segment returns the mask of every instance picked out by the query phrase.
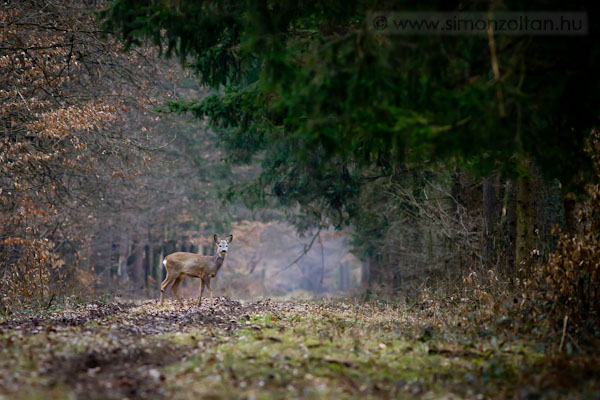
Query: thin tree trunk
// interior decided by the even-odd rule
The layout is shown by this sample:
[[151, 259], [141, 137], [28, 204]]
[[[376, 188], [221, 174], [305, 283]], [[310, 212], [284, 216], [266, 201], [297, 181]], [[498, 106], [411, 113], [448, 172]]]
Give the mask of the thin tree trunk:
[[120, 282], [127, 282], [129, 279], [127, 264], [129, 253], [129, 241], [128, 232], [122, 230], [119, 245], [118, 268], [118, 274]]
[[573, 195], [565, 196], [563, 201], [563, 205], [565, 214], [565, 219], [566, 233], [572, 234], [576, 234], [578, 229], [577, 217], [578, 205]]
[[538, 231], [537, 238], [540, 260], [547, 261], [548, 257], [556, 248], [558, 240], [558, 235], [552, 231], [557, 226], [564, 231], [566, 223], [566, 218], [564, 204], [561, 187], [557, 180], [548, 180], [540, 176], [536, 183], [538, 204], [537, 205]]
[[498, 192], [499, 192], [499, 174], [492, 174], [483, 181], [483, 203], [484, 225], [484, 262], [487, 268], [492, 267], [496, 261], [495, 255], [496, 251], [497, 229], [500, 215], [499, 210]]
[[520, 177], [517, 184], [517, 218], [516, 265], [517, 271], [526, 267], [533, 250], [536, 249], [536, 213], [536, 203], [534, 181], [532, 178], [533, 168], [530, 161], [526, 163], [528, 175]]
[[363, 286], [367, 286], [370, 282], [369, 265], [368, 261], [363, 261], [361, 265], [361, 283]]
[[111, 245], [110, 268], [110, 275], [109, 280], [112, 282], [118, 278], [119, 262], [119, 238], [117, 233], [113, 233], [111, 236]]
[[144, 246], [137, 240], [135, 240], [134, 243], [131, 256], [132, 258], [131, 262], [132, 270], [132, 278], [135, 283], [136, 287], [144, 287], [143, 264], [143, 254]]
[[145, 280], [146, 284], [146, 288], [150, 289], [153, 285], [152, 284], [152, 280], [154, 279], [153, 272], [154, 265], [153, 260], [153, 249], [151, 243], [145, 245], [145, 270], [146, 278]]
[[502, 263], [504, 266], [504, 274], [507, 276], [514, 276], [515, 269], [516, 249], [516, 239], [517, 233], [516, 229], [517, 223], [517, 195], [516, 186], [513, 181], [507, 181], [505, 187], [502, 214], [502, 235], [504, 239], [502, 249]]

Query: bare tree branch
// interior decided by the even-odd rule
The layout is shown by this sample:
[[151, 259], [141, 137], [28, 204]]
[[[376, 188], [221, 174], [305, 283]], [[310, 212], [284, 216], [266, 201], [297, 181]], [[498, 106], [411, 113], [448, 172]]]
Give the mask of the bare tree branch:
[[311, 249], [315, 241], [320, 235], [321, 228], [320, 226], [317, 232], [313, 237], [308, 245], [304, 245], [304, 248], [301, 254], [293, 261], [285, 267], [277, 271], [273, 276], [273, 278], [277, 276], [280, 273], [290, 268], [304, 257]]

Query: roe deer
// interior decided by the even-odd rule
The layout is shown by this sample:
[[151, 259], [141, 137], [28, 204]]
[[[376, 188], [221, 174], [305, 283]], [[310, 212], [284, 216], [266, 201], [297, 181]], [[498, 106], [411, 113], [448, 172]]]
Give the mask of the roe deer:
[[164, 259], [163, 264], [167, 272], [165, 280], [161, 283], [161, 289], [160, 304], [163, 304], [164, 291], [170, 284], [173, 293], [182, 306], [183, 302], [177, 291], [179, 285], [185, 276], [195, 277], [201, 279], [201, 288], [198, 306], [200, 306], [205, 286], [209, 291], [212, 302], [213, 296], [210, 286], [210, 280], [216, 276], [223, 263], [228, 249], [228, 245], [233, 241], [233, 235], [229, 235], [226, 240], [219, 240], [218, 235], [214, 234], [214, 240], [218, 245], [217, 253], [213, 256], [206, 256], [193, 253], [181, 252], [172, 253]]

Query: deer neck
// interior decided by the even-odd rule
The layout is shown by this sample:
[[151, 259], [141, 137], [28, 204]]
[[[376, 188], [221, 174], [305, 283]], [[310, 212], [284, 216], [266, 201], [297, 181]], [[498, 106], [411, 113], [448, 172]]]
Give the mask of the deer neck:
[[225, 256], [223, 256], [219, 253], [218, 253], [213, 257], [212, 264], [212, 268], [214, 273], [218, 272], [224, 262]]

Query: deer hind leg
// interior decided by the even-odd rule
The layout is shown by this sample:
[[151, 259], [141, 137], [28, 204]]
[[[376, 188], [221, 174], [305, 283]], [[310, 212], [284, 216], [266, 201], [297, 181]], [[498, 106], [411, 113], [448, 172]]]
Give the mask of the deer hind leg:
[[183, 305], [183, 303], [182, 299], [177, 292], [179, 286], [184, 277], [184, 275], [179, 275], [178, 277], [174, 279], [174, 282], [172, 286], [171, 285], [171, 289], [173, 293], [181, 305]]
[[166, 288], [173, 283], [174, 279], [175, 278], [171, 275], [170, 275], [168, 270], [167, 269], [167, 274], [165, 279], [161, 284], [161, 290], [160, 288], [161, 293], [160, 300], [160, 304], [163, 304], [164, 293]]

